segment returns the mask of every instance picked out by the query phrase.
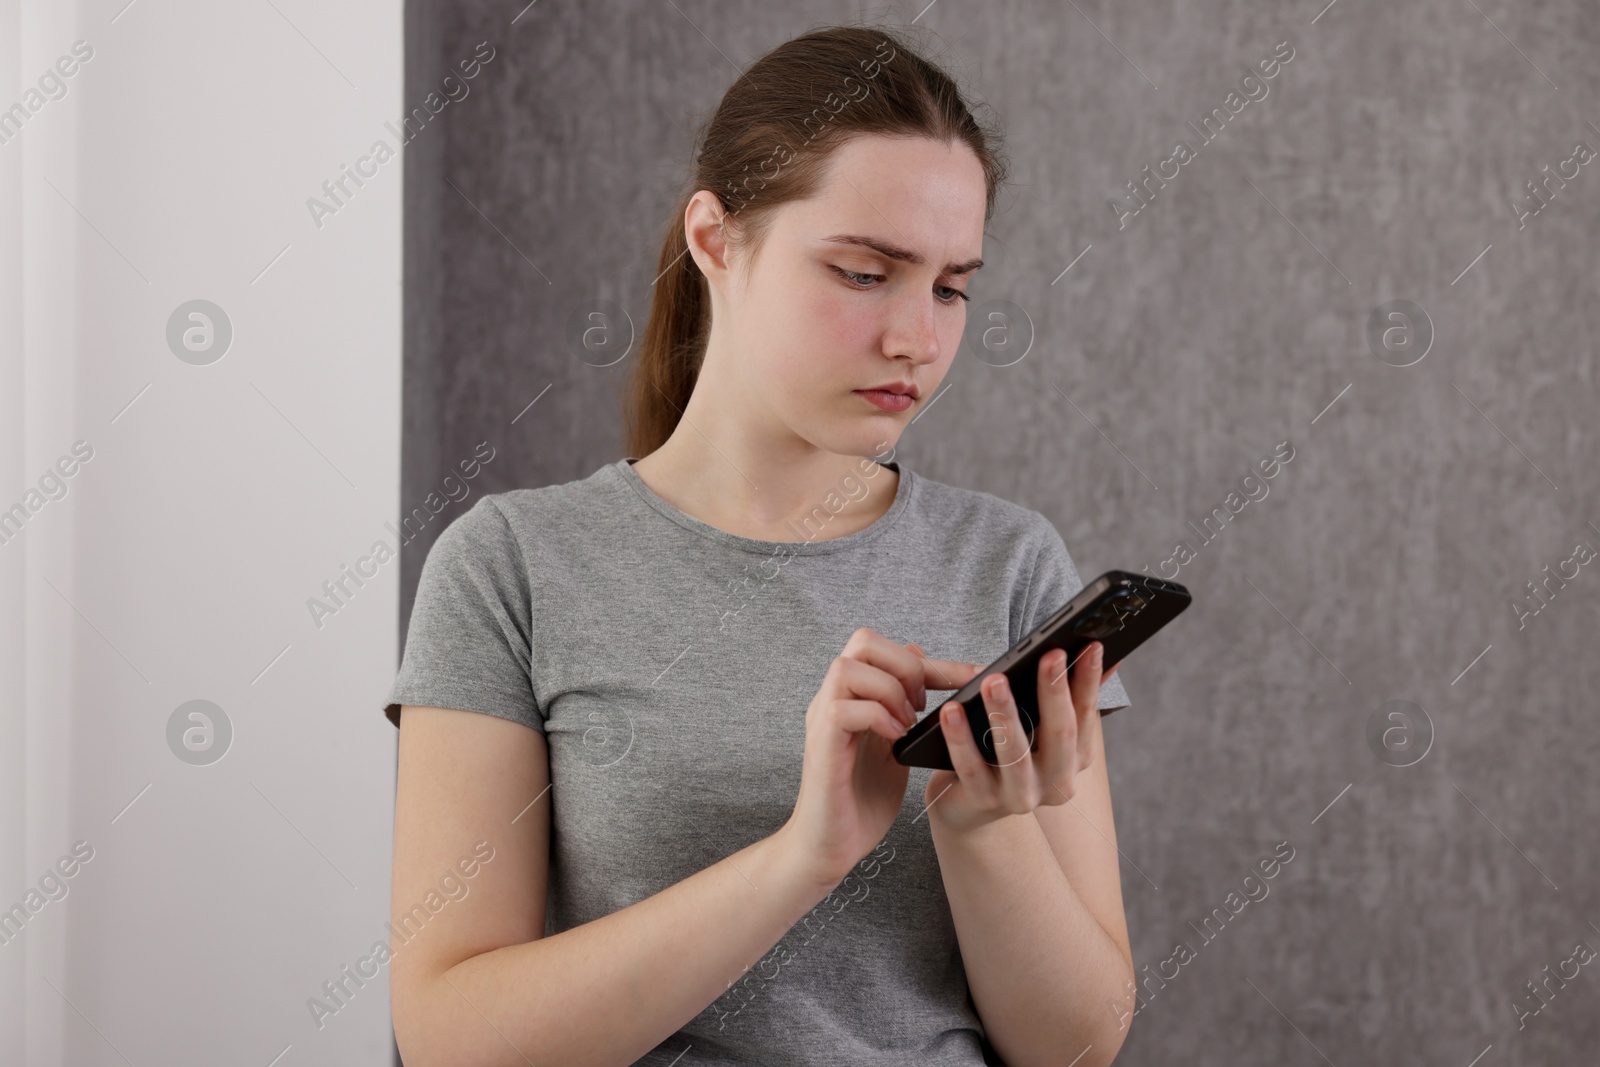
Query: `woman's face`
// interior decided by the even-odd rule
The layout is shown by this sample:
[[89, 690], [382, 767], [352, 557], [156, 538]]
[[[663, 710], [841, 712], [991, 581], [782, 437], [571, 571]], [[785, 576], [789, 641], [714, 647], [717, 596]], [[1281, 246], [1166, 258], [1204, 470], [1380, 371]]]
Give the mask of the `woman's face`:
[[[902, 430], [931, 399], [954, 357], [967, 319], [965, 290], [981, 261], [986, 191], [983, 169], [970, 147], [927, 139], [864, 135], [851, 138], [835, 152], [817, 195], [778, 207], [766, 237], [747, 266], [735, 250], [713, 281], [713, 339], [702, 374], [711, 369], [721, 383], [719, 402], [766, 414], [813, 447], [858, 457], [880, 454], [895, 444]], [[863, 391], [894, 384], [912, 386], [918, 397], [908, 404], [883, 397], [876, 404]]]

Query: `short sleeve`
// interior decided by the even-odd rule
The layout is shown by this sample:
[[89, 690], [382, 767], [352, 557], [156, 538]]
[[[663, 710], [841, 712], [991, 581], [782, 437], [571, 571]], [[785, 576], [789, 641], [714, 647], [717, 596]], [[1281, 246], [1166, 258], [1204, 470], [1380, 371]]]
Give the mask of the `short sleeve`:
[[401, 705], [429, 706], [482, 712], [517, 721], [543, 733], [544, 720], [533, 691], [531, 676], [531, 602], [529, 577], [512, 527], [492, 496], [485, 496], [443, 530], [430, 549], [419, 578], [401, 664], [383, 710], [398, 728]]
[[[1041, 527], [1035, 538], [1039, 543], [1032, 576], [1024, 602], [1020, 628], [1015, 638], [1019, 640], [1055, 613], [1083, 588], [1084, 584], [1059, 533], [1050, 521], [1041, 515], [1037, 518]], [[1122, 670], [1101, 684], [1098, 705], [1103, 711], [1127, 707], [1130, 702], [1122, 680]]]

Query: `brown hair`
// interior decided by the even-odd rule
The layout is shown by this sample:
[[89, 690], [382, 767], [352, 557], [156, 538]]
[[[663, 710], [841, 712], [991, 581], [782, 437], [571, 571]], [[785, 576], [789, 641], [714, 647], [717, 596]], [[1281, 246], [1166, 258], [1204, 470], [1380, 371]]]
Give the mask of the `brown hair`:
[[978, 122], [950, 76], [910, 46], [900, 32], [878, 27], [836, 26], [811, 31], [770, 50], [737, 78], [697, 136], [694, 173], [675, 210], [660, 253], [650, 313], [623, 400], [628, 454], [639, 459], [658, 449], [673, 432], [692, 393], [709, 336], [711, 308], [706, 279], [689, 253], [683, 221], [688, 202], [699, 189], [713, 190], [738, 224], [728, 229], [728, 240], [753, 254], [770, 228], [775, 207], [814, 194], [830, 156], [849, 136], [866, 133], [926, 137], [948, 143], [960, 140], [971, 148], [985, 170], [986, 222], [993, 212], [997, 188], [1007, 175], [998, 132]]

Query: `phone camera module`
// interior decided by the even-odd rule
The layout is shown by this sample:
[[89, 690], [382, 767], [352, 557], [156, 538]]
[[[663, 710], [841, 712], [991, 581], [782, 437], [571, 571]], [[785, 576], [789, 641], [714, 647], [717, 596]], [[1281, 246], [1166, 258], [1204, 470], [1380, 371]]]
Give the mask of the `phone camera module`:
[[1121, 613], [1102, 607], [1086, 618], [1076, 629], [1076, 633], [1092, 640], [1101, 639], [1122, 629]]

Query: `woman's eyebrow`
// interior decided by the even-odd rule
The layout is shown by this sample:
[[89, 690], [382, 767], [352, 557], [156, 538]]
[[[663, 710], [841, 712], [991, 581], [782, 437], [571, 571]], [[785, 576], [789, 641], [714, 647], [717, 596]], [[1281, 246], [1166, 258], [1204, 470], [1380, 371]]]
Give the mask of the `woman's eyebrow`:
[[[890, 259], [906, 262], [915, 265], [924, 265], [927, 261], [921, 254], [913, 250], [903, 248], [874, 237], [862, 235], [840, 234], [819, 239], [831, 243], [859, 245], [870, 249]], [[966, 262], [946, 264], [943, 273], [958, 276], [969, 274], [982, 267], [983, 261], [980, 257]]]

